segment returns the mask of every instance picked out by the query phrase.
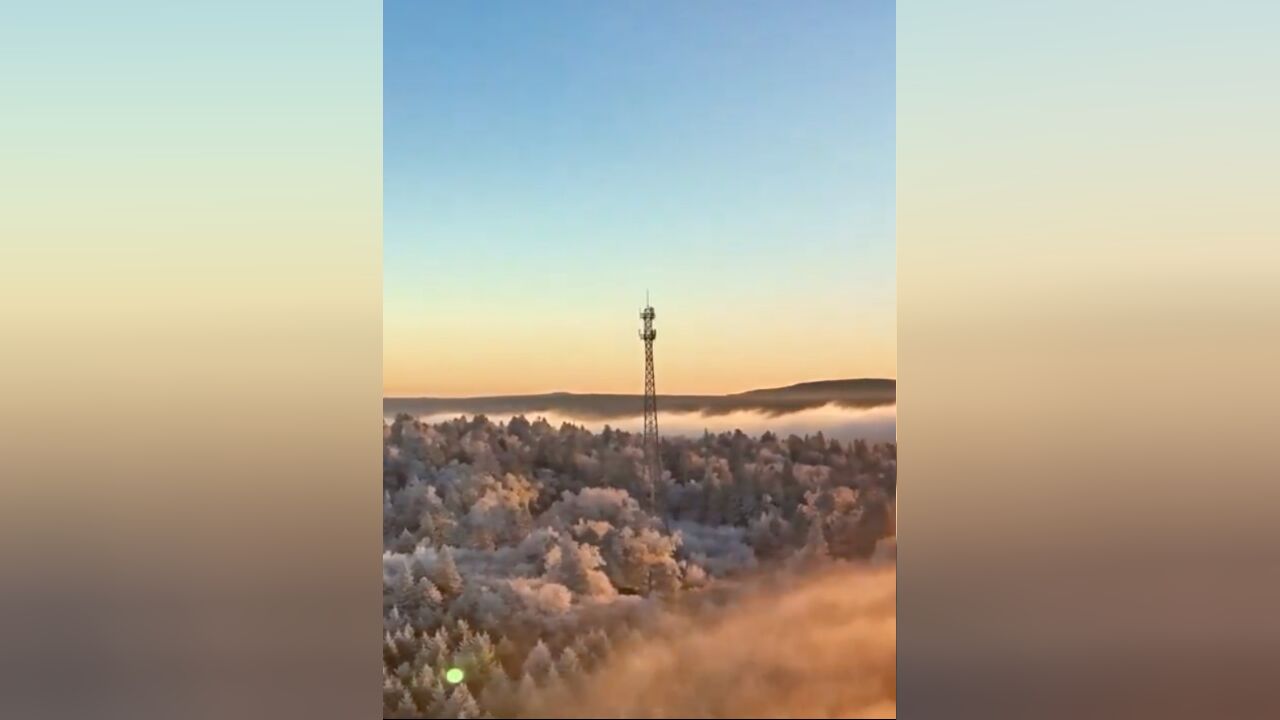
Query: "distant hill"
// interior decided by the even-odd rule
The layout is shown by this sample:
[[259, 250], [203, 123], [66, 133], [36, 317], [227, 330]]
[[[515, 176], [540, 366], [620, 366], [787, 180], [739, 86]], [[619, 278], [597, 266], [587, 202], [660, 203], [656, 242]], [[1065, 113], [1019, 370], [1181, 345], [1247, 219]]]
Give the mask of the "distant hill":
[[[894, 405], [896, 401], [896, 381], [892, 379], [843, 379], [800, 383], [784, 387], [759, 389], [728, 395], [658, 395], [659, 412], [702, 413], [708, 415], [720, 415], [740, 411], [754, 411], [776, 416], [829, 405], [847, 408], [870, 408]], [[587, 419], [603, 420], [641, 415], [643, 397], [638, 394], [587, 394], [556, 392], [547, 394], [452, 398], [384, 398], [384, 413], [391, 414], [433, 415], [450, 413], [498, 415], [556, 413]]]
[[857, 397], [894, 399], [896, 391], [896, 381], [892, 379], [842, 379], [838, 380], [817, 381], [800, 383], [783, 387], [753, 390], [724, 397], [812, 397], [839, 398]]

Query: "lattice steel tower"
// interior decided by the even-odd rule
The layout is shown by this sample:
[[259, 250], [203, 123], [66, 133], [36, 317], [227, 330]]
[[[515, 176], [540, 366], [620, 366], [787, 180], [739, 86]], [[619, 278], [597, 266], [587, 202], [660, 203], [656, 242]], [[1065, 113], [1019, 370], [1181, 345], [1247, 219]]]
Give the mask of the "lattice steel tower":
[[644, 343], [645, 355], [644, 429], [643, 444], [646, 480], [648, 486], [650, 507], [654, 507], [654, 494], [657, 484], [661, 478], [661, 465], [659, 453], [659, 439], [657, 417], [656, 388], [654, 368], [653, 345], [657, 333], [653, 326], [653, 322], [656, 316], [654, 309], [649, 303], [648, 293], [646, 291], [646, 307], [639, 313], [644, 325], [638, 334]]

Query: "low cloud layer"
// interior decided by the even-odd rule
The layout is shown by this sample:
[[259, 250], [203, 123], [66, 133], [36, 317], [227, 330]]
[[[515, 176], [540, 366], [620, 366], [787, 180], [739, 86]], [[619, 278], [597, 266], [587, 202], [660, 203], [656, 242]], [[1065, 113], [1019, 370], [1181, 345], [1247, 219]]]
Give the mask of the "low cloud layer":
[[619, 653], [583, 686], [563, 688], [540, 698], [521, 714], [532, 717], [723, 717], [882, 718], [896, 715], [896, 574], [894, 566], [839, 563], [802, 578], [775, 577], [767, 585], [760, 579], [726, 609], [693, 611], [669, 617], [652, 638], [643, 640]]
[[[889, 406], [895, 403], [896, 384], [894, 380], [874, 379], [817, 382], [727, 395], [660, 395], [658, 401], [661, 412], [692, 413], [714, 416], [738, 412], [756, 412], [772, 417], [828, 406], [850, 409], [866, 409]], [[637, 415], [643, 406], [641, 396], [630, 394], [596, 394], [550, 393], [551, 394], [460, 398], [385, 398], [384, 411], [390, 414], [435, 415], [450, 413], [502, 416], [545, 413], [568, 415], [586, 420], [607, 420]]]

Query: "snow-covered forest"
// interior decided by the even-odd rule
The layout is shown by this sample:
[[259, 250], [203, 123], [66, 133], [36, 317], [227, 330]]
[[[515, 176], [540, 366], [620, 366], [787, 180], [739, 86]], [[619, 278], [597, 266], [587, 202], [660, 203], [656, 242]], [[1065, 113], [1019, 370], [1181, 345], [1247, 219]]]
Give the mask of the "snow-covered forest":
[[384, 426], [384, 713], [386, 717], [532, 717], [549, 701], [590, 687], [611, 660], [660, 630], [673, 610], [732, 604], [746, 579], [800, 577], [814, 569], [858, 562], [890, 550], [895, 532], [896, 445], [833, 441], [820, 434], [804, 437], [748, 436], [740, 432], [661, 439], [663, 476], [654, 488], [645, 486], [639, 435], [610, 429], [595, 434], [581, 427], [515, 418], [502, 424], [480, 416], [429, 425], [403, 414]]

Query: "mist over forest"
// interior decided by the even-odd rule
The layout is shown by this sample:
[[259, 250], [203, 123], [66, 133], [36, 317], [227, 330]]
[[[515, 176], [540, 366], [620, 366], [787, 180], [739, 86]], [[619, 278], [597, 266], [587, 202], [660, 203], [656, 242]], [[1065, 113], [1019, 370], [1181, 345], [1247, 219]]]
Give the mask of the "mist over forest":
[[[829, 406], [847, 409], [868, 409], [894, 405], [896, 396], [896, 381], [891, 379], [848, 379], [800, 383], [784, 387], [761, 389], [725, 395], [657, 395], [658, 406], [666, 413], [697, 413], [708, 417], [738, 412], [754, 412], [771, 417]], [[384, 410], [391, 414], [433, 415], [447, 413], [505, 416], [556, 413], [588, 420], [610, 420], [635, 415], [641, 406], [640, 395], [555, 392], [543, 394], [448, 398], [430, 397], [390, 397], [384, 399]]]
[[645, 483], [640, 435], [605, 426], [601, 432], [517, 416], [503, 423], [478, 415], [430, 424], [403, 413], [384, 425], [384, 714], [388, 717], [885, 717], [895, 713], [894, 655], [896, 444], [833, 440], [821, 434], [783, 437], [736, 432], [661, 439], [663, 475], [653, 488]]

